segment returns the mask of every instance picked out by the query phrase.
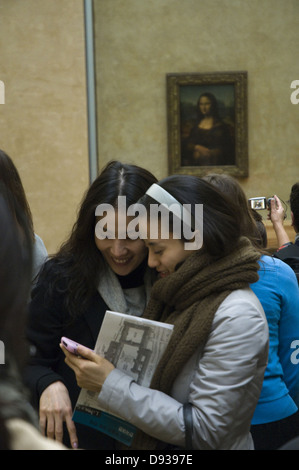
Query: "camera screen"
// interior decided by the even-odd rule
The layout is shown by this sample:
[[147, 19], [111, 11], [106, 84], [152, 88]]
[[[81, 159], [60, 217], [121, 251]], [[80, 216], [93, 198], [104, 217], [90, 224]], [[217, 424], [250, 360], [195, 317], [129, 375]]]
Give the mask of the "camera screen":
[[266, 198], [264, 197], [255, 197], [257, 198], [253, 198], [249, 199], [250, 207], [255, 210], [259, 210], [266, 209]]

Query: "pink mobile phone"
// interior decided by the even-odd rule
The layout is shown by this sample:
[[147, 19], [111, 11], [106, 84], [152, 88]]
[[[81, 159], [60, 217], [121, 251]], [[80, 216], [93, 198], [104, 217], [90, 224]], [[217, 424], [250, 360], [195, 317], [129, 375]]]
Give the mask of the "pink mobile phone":
[[80, 344], [68, 338], [64, 337], [62, 337], [61, 340], [62, 345], [70, 352], [76, 355], [78, 355], [77, 349]]

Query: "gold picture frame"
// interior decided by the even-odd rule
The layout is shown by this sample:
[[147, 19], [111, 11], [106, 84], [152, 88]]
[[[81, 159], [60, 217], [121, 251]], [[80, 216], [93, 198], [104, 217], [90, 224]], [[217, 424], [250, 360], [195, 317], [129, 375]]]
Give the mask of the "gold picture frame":
[[247, 71], [238, 71], [236, 72], [225, 72], [177, 74], [166, 74], [167, 94], [168, 157], [168, 164], [169, 174], [189, 174], [201, 176], [211, 172], [224, 172], [237, 177], [248, 177], [248, 135], [247, 112]]

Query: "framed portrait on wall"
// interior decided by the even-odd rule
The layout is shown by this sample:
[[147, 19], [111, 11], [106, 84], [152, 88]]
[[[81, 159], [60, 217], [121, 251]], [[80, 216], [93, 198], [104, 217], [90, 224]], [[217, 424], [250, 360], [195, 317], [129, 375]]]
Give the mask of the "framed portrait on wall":
[[166, 74], [167, 94], [168, 155], [169, 174], [191, 174], [200, 176], [210, 172], [225, 172], [234, 176], [244, 177], [248, 176], [248, 140], [247, 117], [247, 72], [220, 72], [197, 74]]

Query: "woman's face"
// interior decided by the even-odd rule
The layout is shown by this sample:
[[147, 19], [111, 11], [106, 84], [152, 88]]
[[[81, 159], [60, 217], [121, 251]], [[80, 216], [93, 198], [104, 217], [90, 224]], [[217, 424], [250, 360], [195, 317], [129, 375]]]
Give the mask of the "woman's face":
[[128, 224], [134, 217], [120, 216], [119, 218], [117, 210], [115, 213], [110, 213], [103, 217], [98, 217], [96, 222], [102, 224], [101, 227], [104, 231], [107, 238], [101, 240], [95, 234], [95, 242], [97, 247], [101, 252], [104, 258], [112, 270], [118, 275], [125, 276], [129, 274], [137, 268], [147, 256], [147, 250], [142, 240], [138, 239], [135, 240], [130, 238], [130, 234], [127, 231]]
[[204, 96], [202, 96], [199, 101], [199, 107], [200, 111], [203, 115], [208, 116], [211, 114], [211, 109], [212, 105], [211, 101], [208, 97]]
[[165, 277], [171, 274], [175, 271], [177, 264], [183, 261], [195, 251], [191, 250], [184, 250], [184, 243], [179, 239], [174, 238], [170, 232], [168, 239], [149, 239], [145, 240], [145, 244], [148, 249], [148, 263], [149, 267], [156, 269], [160, 277]]

